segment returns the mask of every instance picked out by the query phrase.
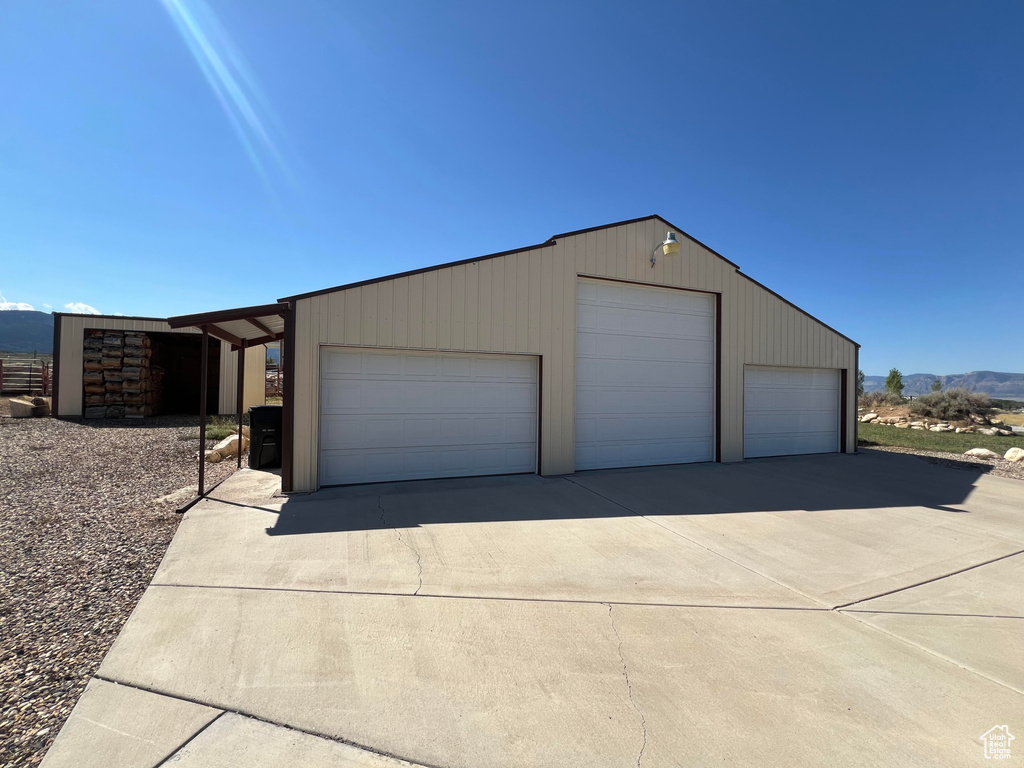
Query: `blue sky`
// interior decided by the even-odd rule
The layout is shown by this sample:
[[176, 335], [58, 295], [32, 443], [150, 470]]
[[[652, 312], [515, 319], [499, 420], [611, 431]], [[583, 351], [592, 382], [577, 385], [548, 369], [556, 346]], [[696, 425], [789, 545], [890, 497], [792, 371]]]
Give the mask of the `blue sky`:
[[96, 3], [5, 3], [0, 33], [0, 301], [48, 310], [81, 303], [104, 312], [160, 316], [272, 301], [280, 296], [540, 242], [554, 233], [658, 213], [740, 265], [744, 271], [863, 344], [861, 363], [868, 374], [1024, 369], [1022, 314], [1024, 190], [1024, 6], [1018, 3], [493, 3], [192, 0], [112, 0]]

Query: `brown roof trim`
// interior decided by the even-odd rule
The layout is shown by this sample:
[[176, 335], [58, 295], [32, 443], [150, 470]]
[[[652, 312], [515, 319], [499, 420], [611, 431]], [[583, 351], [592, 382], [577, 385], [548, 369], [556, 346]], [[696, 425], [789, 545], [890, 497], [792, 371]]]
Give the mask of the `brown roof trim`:
[[650, 215], [611, 223], [572, 231], [558, 234], [552, 236], [551, 240], [580, 235], [588, 233], [655, 219], [662, 218], [655, 213]]
[[661, 221], [670, 228], [735, 268], [738, 273], [793, 308], [859, 348], [859, 344], [772, 290], [758, 281], [743, 273], [738, 265], [704, 243], [658, 214], [650, 215], [554, 235], [545, 242], [539, 244], [441, 264], [404, 272], [281, 298], [279, 301], [286, 302], [319, 296], [343, 290], [347, 290], [438, 270], [546, 247], [554, 245], [556, 241], [564, 238], [656, 219]]
[[119, 320], [131, 320], [161, 322], [167, 322], [169, 318], [161, 317], [131, 316], [123, 315], [91, 314], [57, 312], [52, 313], [55, 318], [72, 316], [76, 317]]
[[272, 315], [283, 315], [287, 307], [280, 303], [271, 304], [221, 310], [170, 317], [166, 320], [172, 328], [207, 325], [219, 322], [226, 322], [238, 320], [246, 320], [253, 317], [260, 317]]

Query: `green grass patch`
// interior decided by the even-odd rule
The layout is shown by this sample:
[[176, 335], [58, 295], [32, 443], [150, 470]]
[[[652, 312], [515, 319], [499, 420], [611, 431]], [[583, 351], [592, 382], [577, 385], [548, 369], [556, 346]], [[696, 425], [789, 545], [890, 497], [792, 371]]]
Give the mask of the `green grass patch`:
[[961, 453], [973, 448], [987, 448], [1003, 455], [1009, 448], [1014, 446], [1024, 448], [1024, 436], [1005, 437], [963, 433], [937, 433], [926, 430], [901, 429], [891, 426], [867, 423], [858, 425], [859, 444], [868, 447], [873, 445], [899, 447], [942, 452]]
[[[225, 417], [215, 416], [207, 423], [206, 432], [206, 436], [207, 440], [214, 440], [218, 441], [237, 432], [237, 420], [232, 417]], [[200, 435], [198, 431], [181, 436], [180, 440], [199, 440]]]

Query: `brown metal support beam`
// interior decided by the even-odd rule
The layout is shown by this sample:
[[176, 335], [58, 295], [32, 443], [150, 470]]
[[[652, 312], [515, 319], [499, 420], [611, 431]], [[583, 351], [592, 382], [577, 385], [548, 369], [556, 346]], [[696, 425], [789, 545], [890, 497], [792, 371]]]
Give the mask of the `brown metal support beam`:
[[296, 337], [295, 320], [295, 302], [290, 302], [284, 314], [285, 330], [285, 337], [282, 343], [280, 353], [284, 368], [283, 406], [282, 421], [282, 492], [289, 492], [293, 490], [294, 405], [295, 391], [295, 341]]
[[198, 485], [198, 496], [203, 498], [205, 489], [205, 458], [207, 414], [208, 363], [209, 353], [209, 327], [204, 325], [202, 329], [201, 358], [200, 424], [199, 476]]
[[[278, 334], [273, 336], [266, 336], [253, 339], [245, 339], [246, 342], [250, 347], [275, 341], [281, 340], [284, 334]], [[240, 339], [238, 344], [233, 343], [232, 348], [233, 350], [240, 346], [241, 341]]]
[[246, 321], [253, 326], [267, 335], [272, 336], [276, 334], [269, 328], [258, 320], [250, 317], [251, 318], [246, 318]]
[[242, 339], [219, 328], [213, 325], [205, 325], [201, 327], [206, 329], [210, 335], [222, 341], [224, 341], [236, 346], [241, 346]]
[[238, 429], [237, 468], [241, 469], [241, 462], [243, 439], [242, 423], [243, 417], [243, 405], [244, 383], [246, 343], [244, 339], [237, 353], [238, 364], [237, 365], [237, 393], [236, 398]]

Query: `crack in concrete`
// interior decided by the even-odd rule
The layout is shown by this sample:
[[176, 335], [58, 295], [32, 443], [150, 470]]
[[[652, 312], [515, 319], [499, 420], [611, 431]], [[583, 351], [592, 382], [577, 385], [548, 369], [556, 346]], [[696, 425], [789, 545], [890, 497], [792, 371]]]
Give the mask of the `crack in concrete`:
[[[396, 526], [394, 530], [400, 542], [410, 550], [416, 557], [418, 572], [418, 585], [415, 591], [413, 592], [413, 596], [417, 596], [422, 588], [423, 584], [423, 570], [421, 556], [417, 549], [410, 543], [406, 541], [401, 532]], [[385, 528], [389, 527], [386, 520], [382, 497], [378, 495], [377, 499], [381, 520]]]
[[638, 754], [636, 764], [637, 768], [641, 768], [642, 759], [648, 743], [647, 734], [646, 719], [644, 714], [637, 704], [634, 697], [632, 685], [629, 676], [626, 661], [622, 651], [622, 638], [615, 624], [612, 612], [614, 606], [607, 604], [608, 609], [609, 621], [618, 642], [617, 650], [622, 666], [623, 675], [625, 680], [631, 705], [640, 717], [641, 728], [642, 732], [642, 744]]

